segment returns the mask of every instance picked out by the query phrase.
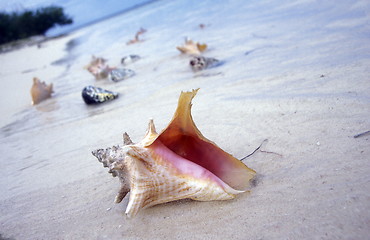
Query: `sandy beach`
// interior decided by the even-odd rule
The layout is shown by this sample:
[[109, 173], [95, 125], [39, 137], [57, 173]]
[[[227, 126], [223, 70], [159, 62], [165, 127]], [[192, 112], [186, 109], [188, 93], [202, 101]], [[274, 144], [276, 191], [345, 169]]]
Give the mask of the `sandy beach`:
[[[0, 107], [1, 114], [0, 129], [0, 239], [270, 239], [369, 239], [370, 232], [370, 134], [353, 137], [370, 130], [370, 7], [367, 0], [346, 1], [243, 1], [217, 2], [208, 1], [160, 1], [79, 30], [61, 38], [53, 39], [42, 44], [0, 54], [0, 76], [4, 91]], [[267, 138], [259, 151], [242, 161], [258, 173], [250, 192], [238, 195], [234, 200], [206, 202], [182, 200], [159, 205], [141, 211], [135, 218], [129, 219], [124, 214], [128, 201], [128, 196], [119, 204], [112, 203], [119, 188], [119, 181], [108, 173], [90, 152], [122, 143], [122, 133], [127, 132], [135, 143], [144, 136], [149, 118], [153, 118], [158, 131], [166, 127], [175, 110], [180, 92], [201, 88], [193, 101], [193, 118], [203, 135], [239, 159], [254, 151]], [[107, 80], [96, 80], [85, 68], [93, 55], [107, 58], [110, 66], [119, 66], [121, 57], [136, 53], [142, 59], [128, 66], [136, 72], [136, 76], [117, 83]], [[189, 57], [180, 54], [176, 47], [183, 44], [185, 36], [210, 46], [203, 56], [216, 58], [224, 62], [220, 66], [195, 73], [189, 68]], [[80, 91], [88, 84], [119, 92], [120, 98], [98, 106], [86, 106], [82, 100]], [[30, 90], [33, 76], [55, 85], [53, 97], [35, 106], [31, 105]], [[139, 44], [126, 45], [140, 27], [147, 29]]]

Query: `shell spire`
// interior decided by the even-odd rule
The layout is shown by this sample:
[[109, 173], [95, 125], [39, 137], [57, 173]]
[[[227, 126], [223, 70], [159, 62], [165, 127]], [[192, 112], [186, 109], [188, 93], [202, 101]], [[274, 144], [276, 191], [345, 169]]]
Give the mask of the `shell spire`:
[[104, 166], [108, 167], [113, 175], [119, 175], [122, 185], [115, 202], [120, 202], [130, 190], [129, 202], [126, 211], [127, 217], [133, 217], [142, 209], [162, 203], [188, 198], [201, 201], [222, 200], [233, 199], [235, 195], [246, 191], [249, 186], [249, 181], [255, 176], [255, 171], [249, 168], [240, 161], [224, 151], [211, 141], [204, 137], [196, 126], [191, 115], [191, 103], [198, 90], [190, 92], [182, 92], [180, 96], [176, 111], [169, 125], [159, 134], [155, 130], [153, 120], [150, 120], [147, 132], [143, 140], [136, 144], [132, 143], [127, 134], [125, 141], [129, 145], [93, 151], [93, 153]]

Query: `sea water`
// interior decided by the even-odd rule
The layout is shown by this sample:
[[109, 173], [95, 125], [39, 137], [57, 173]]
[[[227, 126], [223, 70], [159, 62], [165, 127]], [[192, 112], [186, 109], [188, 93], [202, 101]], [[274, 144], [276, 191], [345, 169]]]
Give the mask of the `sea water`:
[[64, 0], [58, 0], [54, 1], [48, 0], [31, 0], [19, 1], [15, 0], [11, 1], [4, 0], [0, 0], [0, 11], [11, 13], [12, 12], [21, 12], [25, 10], [34, 10], [45, 7], [54, 6], [62, 7], [65, 14], [73, 19], [73, 23], [68, 25], [61, 26], [57, 26], [49, 30], [45, 35], [52, 37], [67, 33], [80, 28], [103, 20], [147, 4], [154, 0], [132, 0], [128, 1], [110, 0], [105, 1], [93, 0], [82, 1]]

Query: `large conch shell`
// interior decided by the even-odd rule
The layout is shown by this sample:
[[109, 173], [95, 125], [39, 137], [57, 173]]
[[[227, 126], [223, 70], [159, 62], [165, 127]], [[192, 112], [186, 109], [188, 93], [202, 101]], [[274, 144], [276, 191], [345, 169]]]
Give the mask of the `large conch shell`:
[[32, 100], [32, 104], [35, 105], [46, 99], [51, 97], [51, 95], [53, 92], [53, 85], [52, 83], [48, 85], [44, 82], [41, 82], [38, 78], [34, 77], [33, 80], [33, 84], [30, 91], [31, 93]]
[[124, 133], [124, 147], [115, 146], [111, 148], [94, 150], [93, 153], [104, 166], [109, 168], [113, 176], [119, 176], [122, 186], [114, 202], [120, 203], [130, 190], [129, 202], [125, 212], [129, 218], [135, 216], [139, 210], [155, 205], [181, 199], [190, 199], [204, 201], [233, 199], [235, 195], [246, 191], [249, 186], [249, 181], [255, 176], [255, 171], [249, 168], [240, 161], [221, 149], [214, 143], [204, 137], [194, 124], [191, 114], [191, 102], [198, 90], [190, 92], [182, 92], [180, 96], [177, 109], [170, 123], [159, 135], [156, 131], [153, 120], [150, 120], [148, 129], [144, 139], [134, 145], [128, 135]]
[[207, 46], [206, 44], [201, 44], [193, 41], [189, 39], [185, 39], [185, 42], [183, 46], [177, 46], [177, 49], [182, 53], [192, 55], [199, 55], [204, 51], [206, 50]]

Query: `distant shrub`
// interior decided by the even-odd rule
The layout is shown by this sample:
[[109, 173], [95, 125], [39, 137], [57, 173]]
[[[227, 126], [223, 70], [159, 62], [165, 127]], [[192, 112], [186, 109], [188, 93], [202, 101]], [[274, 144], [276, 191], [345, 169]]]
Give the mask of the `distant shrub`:
[[9, 13], [0, 12], [0, 45], [8, 42], [25, 38], [36, 35], [44, 35], [46, 31], [53, 27], [57, 25], [63, 25], [70, 24], [74, 21], [64, 14], [63, 8], [54, 6], [51, 6], [38, 9], [33, 11], [27, 10], [23, 12], [19, 13], [15, 12]]

